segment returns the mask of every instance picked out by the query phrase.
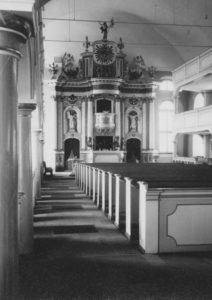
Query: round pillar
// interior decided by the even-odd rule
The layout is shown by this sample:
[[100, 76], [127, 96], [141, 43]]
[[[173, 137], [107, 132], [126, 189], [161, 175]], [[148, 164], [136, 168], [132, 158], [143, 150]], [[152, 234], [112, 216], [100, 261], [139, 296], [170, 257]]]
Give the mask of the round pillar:
[[87, 115], [87, 139], [90, 139], [90, 137], [93, 144], [93, 99], [89, 98], [88, 100]]
[[145, 131], [143, 135], [143, 142], [142, 157], [142, 161], [145, 162], [155, 162], [157, 159], [158, 155], [158, 151], [155, 150], [155, 137], [156, 133], [155, 118], [155, 104], [154, 99], [146, 99], [143, 104], [144, 127], [143, 130]]
[[149, 104], [150, 109], [149, 112], [149, 117], [150, 115], [149, 120], [149, 146], [150, 150], [154, 150], [155, 148], [155, 103], [153, 99], [152, 99]]
[[86, 104], [85, 99], [82, 99], [82, 124], [81, 129], [82, 127], [81, 140], [81, 149], [84, 150], [85, 150], [86, 146], [85, 142], [86, 132], [86, 121], [85, 123], [86, 119]]
[[19, 229], [20, 227], [19, 236], [19, 253], [24, 254], [29, 253], [33, 251], [33, 204], [32, 181], [32, 165], [31, 142], [31, 112], [36, 108], [36, 104], [24, 103], [20, 103], [18, 106], [18, 113], [19, 117], [18, 124], [18, 160], [19, 164], [18, 173], [18, 192], [24, 194], [24, 199], [21, 203], [20, 210]]
[[17, 299], [18, 249], [18, 224], [17, 220], [18, 212], [18, 196], [17, 192], [18, 180], [18, 173], [17, 166], [18, 162], [17, 155], [17, 99], [18, 61], [21, 56], [20, 49], [21, 45], [24, 44], [29, 36], [29, 24], [23, 19], [8, 12], [1, 12], [0, 29], [0, 64], [1, 68], [0, 77], [0, 143], [1, 147], [0, 160], [0, 267], [0, 299]]
[[117, 97], [116, 100], [115, 105], [116, 121], [116, 128], [115, 135], [119, 137], [120, 139], [121, 137], [121, 108], [120, 97]]
[[34, 150], [35, 161], [34, 162], [34, 175], [35, 181], [34, 179], [35, 186], [33, 198], [40, 198], [41, 185], [42, 173], [41, 175], [42, 169], [42, 154], [41, 156], [42, 150], [42, 141], [41, 137], [42, 131], [41, 129], [38, 129], [33, 132], [34, 134], [34, 143], [33, 143], [36, 148]]

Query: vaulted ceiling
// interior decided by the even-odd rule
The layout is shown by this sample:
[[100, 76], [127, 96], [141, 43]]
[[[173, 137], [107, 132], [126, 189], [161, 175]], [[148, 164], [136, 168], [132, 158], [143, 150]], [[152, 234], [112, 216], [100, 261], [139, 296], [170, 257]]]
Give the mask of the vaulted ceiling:
[[47, 69], [49, 64], [53, 62], [55, 58], [61, 57], [66, 52], [71, 53], [77, 62], [83, 49], [83, 43], [86, 35], [91, 42], [102, 38], [99, 22], [108, 21], [113, 18], [115, 23], [114, 27], [110, 29], [108, 39], [113, 40], [118, 42], [121, 36], [125, 45], [124, 50], [130, 61], [134, 56], [141, 55], [148, 66], [152, 65], [161, 70], [172, 70], [211, 47], [212, 43], [212, 0], [93, 0], [24, 0], [0, 0], [0, 9], [6, 9], [26, 11], [31, 9], [34, 2], [43, 6], [43, 10], [45, 62]]
[[152, 65], [161, 70], [172, 70], [192, 58], [207, 50], [212, 44], [212, 0], [94, 0], [51, 0], [44, 5], [43, 17], [44, 27], [44, 36], [45, 60], [47, 65], [53, 61], [55, 57], [60, 57], [66, 52], [73, 54], [77, 62], [79, 55], [83, 50], [83, 43], [86, 35], [91, 42], [102, 38], [99, 22], [108, 21], [113, 18], [115, 23], [114, 27], [110, 29], [108, 39], [113, 40], [118, 42], [121, 36], [126, 47], [124, 50], [130, 59], [137, 55], [141, 55], [148, 66]]

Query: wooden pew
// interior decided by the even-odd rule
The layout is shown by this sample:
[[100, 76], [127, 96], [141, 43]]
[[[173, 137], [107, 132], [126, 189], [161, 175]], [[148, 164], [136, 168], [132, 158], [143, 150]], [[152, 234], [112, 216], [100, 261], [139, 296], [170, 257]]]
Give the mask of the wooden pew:
[[[162, 166], [163, 174], [159, 179], [157, 173], [161, 166], [150, 164], [148, 165], [132, 166], [127, 167], [119, 164], [113, 165], [108, 164], [103, 166], [104, 170], [100, 170], [95, 167], [92, 184], [94, 190], [93, 197], [99, 206], [104, 212], [108, 204], [108, 217], [111, 219], [113, 203], [115, 204], [115, 225], [121, 229], [125, 233], [128, 238], [133, 239], [132, 234], [136, 226], [139, 227], [139, 247], [146, 253], [156, 253], [188, 251], [203, 251], [212, 250], [212, 238], [210, 233], [210, 229], [212, 224], [212, 189], [207, 187], [211, 182], [211, 167], [198, 169], [194, 168], [177, 167], [174, 175], [175, 168], [173, 165], [167, 166]], [[192, 186], [193, 182], [201, 187], [194, 189]], [[198, 170], [200, 170], [200, 178], [198, 178]], [[110, 168], [115, 173], [108, 172]], [[115, 174], [117, 171], [121, 172], [121, 174]], [[156, 173], [150, 174], [155, 169]], [[126, 174], [130, 174], [130, 176], [123, 176]], [[142, 180], [146, 178], [147, 182]], [[176, 175], [177, 180], [174, 180]]]

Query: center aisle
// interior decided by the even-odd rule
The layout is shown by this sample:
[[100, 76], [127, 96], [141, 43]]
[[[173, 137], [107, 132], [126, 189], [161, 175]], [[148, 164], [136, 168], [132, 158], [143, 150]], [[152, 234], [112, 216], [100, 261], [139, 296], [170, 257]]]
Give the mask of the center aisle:
[[[93, 203], [75, 184], [74, 178], [62, 176], [55, 176], [51, 179], [45, 180], [43, 184], [41, 198], [36, 203], [34, 218], [34, 230], [35, 248], [33, 256], [21, 258], [20, 267], [20, 299], [56, 300], [77, 299], [81, 300], [138, 299], [206, 299], [198, 287], [202, 287], [206, 295], [211, 292], [210, 287], [212, 271], [203, 263], [204, 274], [200, 274], [199, 269], [191, 268], [188, 256], [170, 257], [166, 259], [152, 255], [142, 255], [115, 227]], [[200, 275], [198, 279], [198, 285], [195, 285], [196, 271]]]

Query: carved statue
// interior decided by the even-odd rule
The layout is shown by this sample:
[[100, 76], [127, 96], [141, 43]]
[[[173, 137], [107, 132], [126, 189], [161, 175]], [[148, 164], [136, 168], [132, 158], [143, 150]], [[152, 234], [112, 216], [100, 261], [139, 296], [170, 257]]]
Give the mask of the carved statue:
[[59, 81], [64, 79], [73, 78], [77, 78], [79, 70], [79, 68], [74, 65], [74, 59], [73, 55], [69, 54], [70, 53], [65, 53], [62, 58], [62, 72], [58, 79]]
[[51, 79], [56, 79], [56, 76], [58, 72], [59, 67], [58, 69], [58, 65], [53, 62], [52, 64], [49, 64], [49, 71], [52, 76]]
[[113, 18], [112, 18], [109, 25], [108, 25], [106, 21], [98, 23], [102, 26], [100, 26], [101, 33], [103, 33], [103, 40], [107, 40], [107, 38], [108, 32], [110, 27], [111, 29], [114, 25], [114, 21]]
[[71, 131], [77, 131], [77, 118], [76, 113], [73, 113], [75, 112], [69, 110], [67, 113], [68, 125], [68, 129]]
[[145, 71], [146, 67], [143, 59], [142, 56], [138, 56], [134, 57], [133, 61], [130, 66], [129, 71], [129, 79], [132, 80], [138, 80], [142, 79], [144, 71]]
[[129, 131], [137, 131], [137, 123], [138, 119], [137, 114], [129, 114]]

